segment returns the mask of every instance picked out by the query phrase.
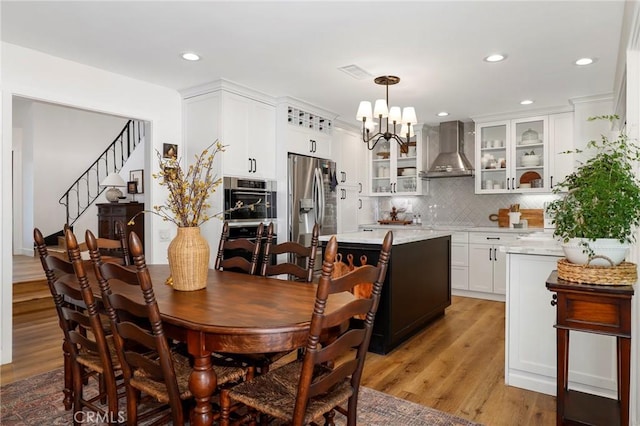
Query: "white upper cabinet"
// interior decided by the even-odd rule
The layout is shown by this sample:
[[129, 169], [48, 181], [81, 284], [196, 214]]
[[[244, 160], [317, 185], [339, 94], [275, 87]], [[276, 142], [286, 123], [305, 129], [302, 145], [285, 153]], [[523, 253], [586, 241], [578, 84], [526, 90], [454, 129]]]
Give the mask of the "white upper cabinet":
[[336, 163], [337, 176], [338, 184], [342, 186], [352, 186], [357, 187], [359, 182], [360, 169], [365, 167], [365, 161], [359, 161], [366, 158], [366, 152], [365, 145], [359, 138], [357, 134], [341, 129], [335, 128], [333, 134], [333, 139], [332, 158]]
[[[185, 93], [184, 108], [185, 136], [196, 135], [212, 142], [217, 139], [226, 146], [225, 151], [221, 156], [221, 174], [227, 176], [268, 178], [273, 179], [276, 175], [276, 113], [275, 104], [259, 94], [254, 95], [248, 91], [246, 95], [230, 82], [218, 82], [215, 84], [198, 90], [194, 89]], [[191, 145], [197, 141], [187, 139]]]
[[283, 138], [281, 140], [285, 145], [286, 151], [294, 153], [327, 159], [332, 159], [332, 149], [333, 114], [322, 111], [315, 111], [311, 108], [306, 106], [299, 106], [291, 102], [284, 102], [279, 106], [280, 110], [279, 120]]
[[498, 121], [500, 122], [476, 123], [475, 162], [475, 193], [489, 193], [504, 192], [510, 189], [511, 175], [512, 166], [510, 156], [512, 148], [510, 143], [511, 127], [510, 121]]
[[406, 195], [422, 195], [422, 180], [417, 175], [423, 168], [422, 161], [423, 155], [422, 130], [417, 130], [415, 135], [410, 140], [406, 150], [402, 151], [400, 145], [394, 140], [387, 141], [382, 138], [369, 153], [370, 176], [369, 185], [370, 196]]
[[551, 143], [548, 151], [549, 177], [549, 181], [547, 187], [553, 189], [556, 184], [564, 180], [567, 176], [573, 172], [575, 164], [574, 155], [563, 153], [567, 151], [573, 150], [575, 146], [573, 137], [574, 119], [573, 113], [562, 113], [549, 115], [549, 135]]
[[223, 165], [224, 174], [228, 176], [275, 178], [275, 130], [276, 116], [275, 107], [234, 93], [223, 92], [222, 99], [222, 142], [227, 146], [225, 150]]
[[476, 193], [501, 193], [510, 192], [533, 193], [547, 193], [552, 191], [553, 185], [573, 170], [573, 163], [559, 156], [561, 152], [573, 148], [572, 126], [573, 128], [573, 113], [554, 114], [508, 120], [476, 123], [476, 167], [475, 189]]

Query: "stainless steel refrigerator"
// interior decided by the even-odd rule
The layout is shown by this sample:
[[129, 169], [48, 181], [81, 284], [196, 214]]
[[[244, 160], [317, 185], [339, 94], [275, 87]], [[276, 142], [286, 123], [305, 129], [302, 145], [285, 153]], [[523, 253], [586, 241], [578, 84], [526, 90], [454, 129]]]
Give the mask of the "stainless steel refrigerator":
[[316, 222], [321, 225], [320, 235], [336, 234], [337, 230], [337, 195], [336, 163], [330, 160], [294, 154], [289, 154], [288, 161], [288, 183], [289, 209], [288, 216], [289, 240], [297, 242], [306, 246], [310, 245], [313, 227]]

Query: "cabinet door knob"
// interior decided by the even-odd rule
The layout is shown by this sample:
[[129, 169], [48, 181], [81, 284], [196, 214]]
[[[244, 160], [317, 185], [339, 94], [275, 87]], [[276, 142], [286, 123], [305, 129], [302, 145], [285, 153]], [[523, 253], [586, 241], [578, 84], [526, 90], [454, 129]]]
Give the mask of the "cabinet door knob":
[[362, 193], [363, 189], [362, 183], [360, 182], [357, 184], [359, 185], [359, 189], [358, 193]]
[[508, 190], [512, 189], [510, 187], [510, 181], [508, 178], [506, 181], [507, 185], [505, 186], [507, 186], [507, 190]]
[[556, 306], [557, 304], [557, 294], [553, 294], [552, 297], [551, 303], [550, 301], [551, 306]]
[[358, 199], [359, 203], [359, 205], [358, 209], [362, 209], [363, 206], [362, 199]]
[[252, 159], [253, 163], [253, 171], [254, 173], [257, 172], [257, 160], [254, 158]]
[[248, 172], [251, 173], [252, 171], [252, 159], [250, 158], [248, 158], [249, 165]]

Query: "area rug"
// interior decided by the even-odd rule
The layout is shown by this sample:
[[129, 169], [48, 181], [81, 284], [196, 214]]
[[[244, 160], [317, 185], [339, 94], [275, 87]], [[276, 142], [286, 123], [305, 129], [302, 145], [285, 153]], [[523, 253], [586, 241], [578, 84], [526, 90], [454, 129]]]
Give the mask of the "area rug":
[[[0, 424], [4, 426], [33, 425], [68, 425], [73, 424], [71, 411], [65, 411], [62, 402], [63, 370], [59, 369], [0, 387]], [[376, 391], [362, 386], [359, 397], [358, 416], [358, 425], [367, 426], [391, 426], [395, 425], [412, 426], [446, 426], [473, 425], [477, 424], [458, 417]], [[346, 422], [344, 417], [337, 413], [336, 418], [336, 424], [344, 426]]]

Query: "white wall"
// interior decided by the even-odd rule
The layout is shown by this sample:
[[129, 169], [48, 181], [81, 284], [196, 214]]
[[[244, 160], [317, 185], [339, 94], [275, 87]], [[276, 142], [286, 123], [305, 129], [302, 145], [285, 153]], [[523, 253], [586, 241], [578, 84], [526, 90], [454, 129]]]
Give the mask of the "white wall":
[[[14, 247], [14, 254], [33, 254], [32, 230], [37, 226], [45, 236], [61, 230], [66, 220], [65, 207], [57, 202], [69, 187], [105, 149], [122, 130], [128, 119], [121, 117], [87, 111], [14, 97], [13, 131], [14, 169], [14, 192], [23, 194], [19, 201], [14, 195], [14, 242], [16, 234], [21, 234], [20, 245]], [[32, 191], [26, 189], [20, 190], [17, 182], [32, 183]], [[95, 232], [98, 228], [94, 210], [90, 228]], [[22, 151], [21, 162], [17, 162], [16, 155], [17, 151]], [[16, 133], [23, 136], [18, 139]], [[22, 215], [18, 216], [20, 210]]]
[[[0, 363], [11, 362], [12, 296], [12, 214], [11, 180], [12, 110], [12, 96], [20, 96], [92, 111], [150, 121], [151, 129], [145, 155], [145, 176], [147, 180], [158, 168], [154, 155], [155, 149], [161, 150], [163, 142], [181, 144], [181, 98], [175, 90], [151, 84], [6, 43], [1, 43], [2, 79], [0, 91], [2, 98], [2, 148], [0, 162], [1, 187], [0, 232], [2, 268], [0, 272]], [[159, 243], [154, 231], [162, 221], [153, 215], [145, 220], [145, 233], [147, 257], [150, 263], [166, 262], [166, 250], [168, 243]], [[145, 187], [145, 201], [150, 205], [163, 203], [153, 185]]]

